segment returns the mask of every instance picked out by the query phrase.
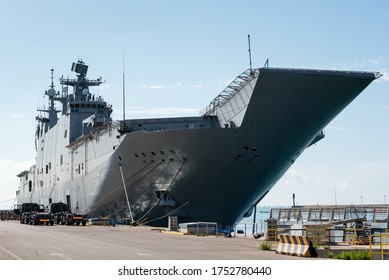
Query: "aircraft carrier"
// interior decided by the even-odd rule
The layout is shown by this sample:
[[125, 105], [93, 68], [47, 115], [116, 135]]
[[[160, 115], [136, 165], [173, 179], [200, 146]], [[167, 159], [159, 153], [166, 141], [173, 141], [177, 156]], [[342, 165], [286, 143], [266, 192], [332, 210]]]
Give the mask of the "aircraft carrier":
[[167, 216], [177, 216], [180, 222], [210, 221], [225, 225], [231, 225], [252, 213], [254, 206], [262, 199], [293, 164], [306, 148], [324, 138], [323, 129], [373, 81], [382, 74], [374, 72], [340, 71], [305, 69], [264, 68], [248, 69], [236, 77], [198, 116], [145, 119], [135, 119], [111, 120], [112, 107], [102, 98], [89, 90], [104, 83], [102, 78], [91, 80], [86, 77], [88, 66], [81, 60], [71, 66], [77, 78], [60, 78], [61, 90], [56, 92], [52, 74], [51, 86], [45, 93], [48, 98], [48, 108], [38, 110], [36, 135], [36, 164], [17, 175], [21, 180], [17, 195], [17, 203], [34, 202], [48, 206], [56, 202], [66, 202], [72, 211], [93, 217], [108, 216], [118, 219], [129, 218], [134, 224], [167, 225]]

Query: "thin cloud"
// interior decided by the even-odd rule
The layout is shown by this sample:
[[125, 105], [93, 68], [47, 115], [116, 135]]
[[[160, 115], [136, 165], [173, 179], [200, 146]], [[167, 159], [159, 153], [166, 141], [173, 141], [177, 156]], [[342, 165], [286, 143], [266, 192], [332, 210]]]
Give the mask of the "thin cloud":
[[232, 78], [230, 79], [222, 80], [218, 80], [218, 84], [220, 85], [227, 86], [236, 78]]
[[[147, 118], [160, 117], [165, 117], [167, 116], [172, 117], [177, 116], [175, 117], [188, 116], [198, 116], [199, 114], [200, 108], [192, 108], [172, 107], [162, 107], [158, 108], [147, 108], [143, 109], [135, 108], [128, 108], [125, 110], [129, 113], [127, 115], [131, 118], [143, 118], [146, 116]], [[119, 111], [115, 111], [115, 116], [118, 116], [119, 119], [122, 114], [122, 110], [117, 110]]]
[[182, 114], [192, 113], [194, 112], [198, 113], [200, 109], [198, 108], [183, 108], [171, 107], [169, 108], [155, 108], [135, 110], [133, 109], [130, 111], [134, 114], [156, 114], [163, 115]]
[[102, 83], [104, 84], [100, 85], [100, 90], [114, 90], [112, 91], [122, 90], [122, 88], [112, 84]]
[[345, 63], [340, 66], [334, 68], [336, 68], [344, 70], [367, 71], [374, 72], [378, 72], [383, 75], [378, 79], [374, 81], [377, 82], [388, 82], [389, 80], [389, 72], [387, 68], [383, 67], [386, 63], [383, 58], [379, 57], [381, 58], [369, 58], [361, 60], [356, 60], [349, 63]]
[[373, 106], [369, 108], [375, 109], [379, 109], [388, 110], [389, 109], [389, 105], [376, 105], [378, 106]]
[[141, 84], [141, 87], [144, 89], [157, 90], [162, 90], [167, 89], [171, 90], [178, 89], [183, 89], [194, 88], [196, 87], [188, 84], [185, 84], [181, 82], [174, 82], [176, 83], [160, 84], [162, 83], [152, 84]]
[[344, 181], [340, 181], [339, 183], [338, 181], [338, 185], [337, 183], [338, 187], [340, 187], [341, 189], [345, 189], [349, 188], [350, 184], [349, 182]]
[[376, 80], [378, 81], [382, 81], [386, 82], [389, 81], [389, 71], [386, 69], [381, 69], [379, 72], [383, 75], [378, 79]]
[[143, 83], [137, 86], [131, 83], [131, 87], [140, 87], [144, 89], [155, 90], [162, 90], [169, 89], [167, 90], [186, 89], [193, 89], [214, 88], [220, 88], [225, 87], [230, 84], [233, 79], [228, 79], [230, 80], [219, 80], [215, 82], [205, 83], [204, 83], [200, 81], [192, 83], [191, 82], [187, 83], [180, 82], [168, 83], [163, 83], [149, 84]]
[[33, 160], [21, 162], [17, 162], [7, 159], [0, 159], [0, 176], [2, 179], [0, 182], [0, 199], [3, 203], [0, 204], [0, 209], [8, 209], [12, 206], [13, 200], [16, 196], [16, 191], [18, 188], [19, 180], [16, 175], [20, 173], [20, 172], [24, 170], [28, 170], [33, 164]]
[[26, 115], [20, 114], [16, 114], [12, 115], [8, 115], [4, 117], [7, 119], [26, 119], [27, 117]]
[[283, 178], [283, 182], [287, 185], [291, 186], [295, 186], [299, 185], [303, 182], [309, 181], [310, 179], [310, 177], [301, 171], [293, 169], [291, 169], [285, 174]]
[[153, 85], [141, 84], [141, 87], [145, 89], [158, 90], [162, 90], [167, 88], [168, 87], [160, 84]]
[[328, 126], [327, 129], [334, 130], [338, 131], [351, 132], [354, 130], [349, 128], [344, 127], [334, 126]]
[[380, 64], [383, 59], [382, 58], [379, 58], [375, 59], [367, 59], [367, 61], [371, 64], [375, 65]]

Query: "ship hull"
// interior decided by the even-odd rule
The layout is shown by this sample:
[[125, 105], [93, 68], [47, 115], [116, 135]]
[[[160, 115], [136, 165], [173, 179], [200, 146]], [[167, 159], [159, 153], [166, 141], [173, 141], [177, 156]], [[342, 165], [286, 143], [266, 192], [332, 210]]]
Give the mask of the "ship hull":
[[[143, 129], [119, 133], [114, 128], [98, 135], [99, 140], [86, 138], [72, 149], [73, 157], [85, 158], [82, 164], [82, 172], [78, 169], [79, 176], [59, 176], [56, 185], [51, 191], [46, 187], [46, 194], [35, 194], [36, 198], [53, 198], [77, 205], [77, 211], [87, 214], [92, 217], [109, 216], [116, 218], [131, 217], [137, 222], [154, 225], [167, 225], [167, 216], [178, 216], [180, 222], [203, 221], [217, 222], [222, 225], [230, 225], [250, 215], [253, 208], [270, 190], [285, 173], [305, 149], [322, 137], [322, 131], [328, 123], [340, 113], [376, 76], [372, 73], [365, 74], [344, 72], [288, 70], [282, 69], [261, 69], [261, 73], [248, 81], [225, 102], [212, 110], [220, 125], [215, 127], [188, 129], [178, 129], [147, 131]], [[107, 151], [96, 160], [96, 151], [102, 149]], [[29, 195], [19, 194], [20, 201], [27, 200]], [[111, 151], [105, 146], [114, 147]]]

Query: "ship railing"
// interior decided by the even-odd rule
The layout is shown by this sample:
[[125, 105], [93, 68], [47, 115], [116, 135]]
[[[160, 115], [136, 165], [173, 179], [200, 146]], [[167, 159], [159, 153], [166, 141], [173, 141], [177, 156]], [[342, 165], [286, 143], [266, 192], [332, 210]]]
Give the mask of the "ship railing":
[[108, 122], [96, 128], [87, 134], [79, 137], [73, 142], [66, 146], [66, 148], [68, 148], [72, 150], [74, 150], [81, 145], [87, 141], [88, 141], [94, 138], [93, 137], [101, 135], [105, 133], [106, 131], [111, 130], [119, 126], [119, 122]]
[[260, 69], [248, 69], [242, 73], [233, 80], [217, 97], [212, 100], [208, 106], [204, 109], [200, 110], [200, 117], [215, 115], [217, 108], [223, 106], [227, 102], [234, 96], [248, 83], [258, 76], [260, 72]]
[[[60, 84], [63, 85], [67, 85], [74, 86], [79, 82], [78, 79], [60, 78]], [[103, 81], [101, 77], [100, 78], [93, 80], [85, 79], [87, 80], [85, 80], [88, 86], [98, 86], [105, 82], [106, 81]]]

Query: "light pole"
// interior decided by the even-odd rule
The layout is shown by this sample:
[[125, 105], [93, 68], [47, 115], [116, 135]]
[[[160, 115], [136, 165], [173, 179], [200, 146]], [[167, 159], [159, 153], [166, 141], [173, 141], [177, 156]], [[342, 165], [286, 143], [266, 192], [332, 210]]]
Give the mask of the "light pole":
[[384, 204], [386, 204], [386, 195], [384, 195]]

